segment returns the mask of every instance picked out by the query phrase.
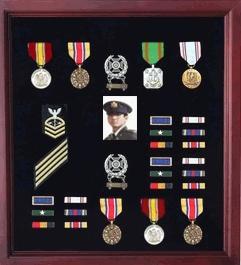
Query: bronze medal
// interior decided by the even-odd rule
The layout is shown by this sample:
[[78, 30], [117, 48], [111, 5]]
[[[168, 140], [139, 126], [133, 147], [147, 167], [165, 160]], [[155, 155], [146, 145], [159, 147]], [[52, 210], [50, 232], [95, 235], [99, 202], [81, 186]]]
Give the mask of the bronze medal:
[[108, 225], [104, 228], [102, 235], [105, 242], [110, 245], [114, 245], [118, 243], [120, 241], [121, 237], [121, 232], [120, 228], [116, 225], [112, 223]]
[[203, 235], [201, 228], [197, 225], [193, 223], [192, 223], [186, 227], [183, 234], [185, 240], [187, 244], [194, 245], [199, 244], [202, 239], [202, 233]]
[[192, 68], [190, 68], [185, 71], [182, 76], [182, 81], [185, 86], [190, 89], [194, 89], [198, 87], [200, 85], [201, 81], [201, 74], [196, 70]]
[[86, 87], [89, 83], [89, 79], [90, 80], [88, 72], [84, 69], [80, 67], [78, 68], [72, 72], [71, 77], [70, 79], [73, 86], [78, 89], [82, 89]]

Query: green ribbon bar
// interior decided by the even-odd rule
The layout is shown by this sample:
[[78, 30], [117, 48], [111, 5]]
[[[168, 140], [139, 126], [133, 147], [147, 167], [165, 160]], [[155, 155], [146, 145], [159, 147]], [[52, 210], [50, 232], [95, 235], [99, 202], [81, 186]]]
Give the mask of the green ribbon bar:
[[143, 42], [142, 45], [142, 54], [145, 61], [151, 65], [153, 65], [157, 63], [158, 61], [164, 57], [164, 43], [162, 42]]
[[54, 216], [54, 210], [32, 210], [32, 216]]
[[172, 171], [166, 171], [162, 170], [164, 171], [150, 171], [150, 177], [172, 177]]
[[172, 136], [172, 130], [150, 130], [150, 136]]

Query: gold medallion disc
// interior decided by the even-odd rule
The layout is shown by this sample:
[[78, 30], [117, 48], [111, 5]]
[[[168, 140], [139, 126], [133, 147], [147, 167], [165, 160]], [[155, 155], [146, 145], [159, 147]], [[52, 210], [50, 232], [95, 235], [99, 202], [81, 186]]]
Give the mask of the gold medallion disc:
[[120, 241], [121, 237], [121, 231], [119, 227], [117, 225], [113, 224], [109, 224], [104, 228], [103, 233], [102, 235], [105, 242], [110, 245], [114, 245], [118, 243]]
[[75, 88], [80, 89], [84, 88], [89, 84], [89, 80], [90, 80], [88, 72], [84, 69], [79, 67], [79, 68], [73, 71], [70, 78], [72, 84]]
[[194, 89], [198, 87], [200, 85], [202, 78], [201, 79], [201, 74], [196, 70], [192, 68], [190, 68], [185, 71], [182, 76], [182, 81], [185, 86], [190, 89]]
[[197, 225], [193, 223], [189, 225], [185, 228], [183, 235], [185, 240], [187, 244], [194, 245], [199, 244], [202, 239], [202, 232], [201, 228]]

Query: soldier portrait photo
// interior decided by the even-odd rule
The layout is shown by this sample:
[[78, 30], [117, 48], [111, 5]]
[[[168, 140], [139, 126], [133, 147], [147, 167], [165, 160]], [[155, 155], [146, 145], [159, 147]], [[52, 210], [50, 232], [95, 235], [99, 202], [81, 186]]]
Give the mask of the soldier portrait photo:
[[137, 98], [134, 96], [121, 96], [111, 97], [105, 96], [103, 101], [104, 101], [103, 109], [105, 113], [103, 123], [103, 140], [137, 140], [137, 132], [136, 128], [137, 118], [137, 113], [136, 106]]

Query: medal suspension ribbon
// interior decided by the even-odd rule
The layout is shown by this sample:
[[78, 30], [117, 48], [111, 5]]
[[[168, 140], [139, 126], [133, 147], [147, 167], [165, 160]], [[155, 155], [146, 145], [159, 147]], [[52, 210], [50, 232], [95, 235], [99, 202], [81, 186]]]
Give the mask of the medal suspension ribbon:
[[29, 42], [28, 45], [28, 53], [31, 58], [36, 62], [38, 66], [42, 67], [52, 59], [52, 44], [48, 42]]
[[101, 211], [107, 218], [110, 222], [113, 222], [118, 215], [122, 212], [122, 199], [120, 198], [101, 198], [100, 201], [100, 205]]
[[90, 55], [90, 42], [68, 42], [68, 52], [70, 57], [74, 60], [77, 65], [81, 65]]
[[164, 43], [162, 42], [143, 42], [142, 45], [142, 54], [143, 58], [148, 64], [153, 65], [157, 63], [158, 61], [164, 57]]
[[141, 200], [141, 209], [144, 214], [149, 218], [151, 222], [155, 223], [165, 215], [165, 201], [164, 199], [156, 198], [144, 198], [142, 199]]
[[182, 211], [188, 218], [191, 222], [196, 220], [196, 219], [203, 211], [203, 199], [201, 198], [182, 198], [181, 201], [181, 205]]
[[201, 56], [201, 43], [199, 42], [180, 42], [179, 44], [181, 57], [187, 62], [189, 66], [195, 66], [195, 65], [200, 58]]

